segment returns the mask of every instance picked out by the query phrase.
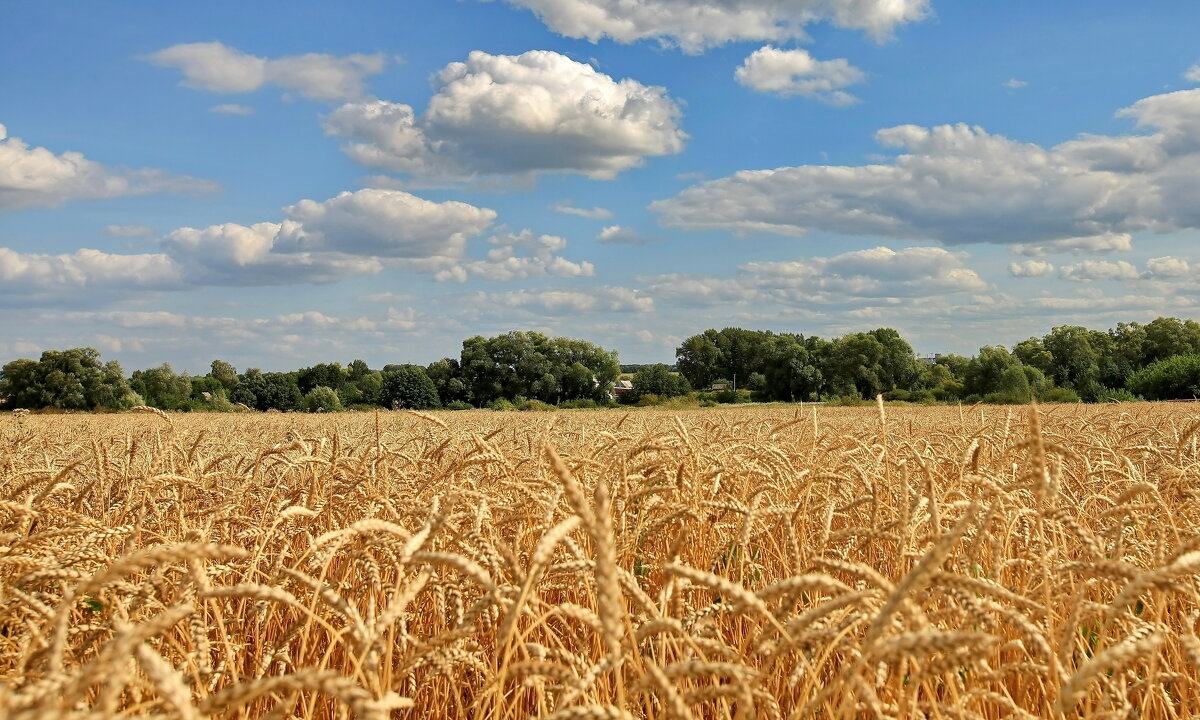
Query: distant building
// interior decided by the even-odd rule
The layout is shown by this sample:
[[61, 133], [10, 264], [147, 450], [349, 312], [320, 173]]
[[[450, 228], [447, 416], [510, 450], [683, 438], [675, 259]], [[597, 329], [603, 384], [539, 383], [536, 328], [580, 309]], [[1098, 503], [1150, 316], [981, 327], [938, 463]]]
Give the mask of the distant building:
[[615, 397], [619, 397], [625, 394], [633, 391], [633, 386], [631, 380], [617, 380], [612, 387], [612, 395]]

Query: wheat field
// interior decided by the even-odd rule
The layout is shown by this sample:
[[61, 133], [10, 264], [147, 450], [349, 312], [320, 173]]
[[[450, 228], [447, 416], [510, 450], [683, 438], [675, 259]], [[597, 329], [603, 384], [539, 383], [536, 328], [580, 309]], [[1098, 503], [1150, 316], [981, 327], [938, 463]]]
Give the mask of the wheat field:
[[16, 720], [133, 717], [206, 718], [1019, 718], [1040, 717], [1185, 718], [1200, 715], [1200, 585], [1200, 410], [1189, 404], [1136, 404], [1106, 406], [837, 408], [806, 406], [636, 412], [163, 415], [159, 413], [0, 417], [0, 716]]

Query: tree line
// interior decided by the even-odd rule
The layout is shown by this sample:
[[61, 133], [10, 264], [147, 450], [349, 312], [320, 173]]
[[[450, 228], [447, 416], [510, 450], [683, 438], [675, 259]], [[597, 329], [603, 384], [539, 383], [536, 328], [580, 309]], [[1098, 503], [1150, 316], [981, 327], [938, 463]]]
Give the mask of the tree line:
[[[478, 335], [464, 341], [459, 358], [444, 358], [428, 365], [390, 364], [375, 370], [362, 361], [322, 363], [290, 372], [239, 371], [226, 361], [214, 360], [205, 376], [176, 372], [167, 364], [125, 374], [117, 361], [104, 362], [92, 347], [44, 351], [39, 360], [17, 359], [0, 369], [0, 404], [9, 409], [120, 410], [142, 405], [168, 410], [336, 411], [348, 408], [595, 407], [616, 402], [653, 404], [667, 398], [690, 396], [703, 402], [855, 400], [875, 397], [912, 402], [970, 402], [1087, 401], [1188, 398], [1200, 396], [1200, 322], [1162, 317], [1149, 323], [1121, 323], [1107, 332], [1066, 325], [1012, 346], [983, 346], [973, 358], [950, 354], [920, 359], [900, 333], [888, 327], [830, 338], [736, 328], [710, 329], [685, 339], [676, 350], [675, 364], [620, 366], [617, 353], [586, 341], [518, 331], [487, 338]], [[632, 371], [631, 388], [613, 389], [623, 370]]]

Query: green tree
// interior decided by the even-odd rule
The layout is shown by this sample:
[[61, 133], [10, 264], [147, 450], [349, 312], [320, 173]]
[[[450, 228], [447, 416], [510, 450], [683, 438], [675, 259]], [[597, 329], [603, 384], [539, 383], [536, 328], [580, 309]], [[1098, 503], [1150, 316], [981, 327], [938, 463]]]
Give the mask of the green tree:
[[1107, 384], [1123, 384], [1123, 379], [1118, 376], [1115, 354], [1115, 343], [1110, 335], [1078, 326], [1062, 326], [1055, 328], [1043, 338], [1042, 344], [1052, 357], [1052, 362], [1047, 376], [1057, 385], [1073, 389], [1085, 400], [1091, 402], [1099, 397]]
[[231, 392], [237, 387], [238, 381], [238, 375], [235, 368], [232, 364], [218, 359], [214, 359], [211, 364], [208, 376], [221, 384], [227, 392]]
[[463, 380], [460, 362], [452, 358], [444, 358], [430, 364], [426, 369], [426, 373], [433, 382], [437, 389], [441, 405], [448, 405], [453, 402], [466, 402], [470, 391]]
[[299, 390], [294, 373], [264, 372], [256, 368], [250, 368], [240, 378], [239, 385], [232, 398], [236, 402], [240, 402], [261, 411], [271, 410], [288, 411], [301, 409], [303, 397]]
[[347, 366], [347, 373], [349, 381], [356, 382], [371, 372], [369, 367], [366, 362], [360, 359], [356, 359]]
[[343, 409], [337, 391], [327, 386], [317, 386], [308, 392], [303, 399], [303, 407], [308, 412], [337, 412]]
[[1045, 347], [1042, 340], [1034, 336], [1018, 343], [1013, 349], [1012, 354], [1023, 364], [1037, 369], [1044, 375], [1052, 374], [1054, 367], [1054, 357]]
[[837, 339], [832, 344], [823, 369], [823, 374], [827, 379], [829, 392], [836, 396], [856, 396], [868, 398], [892, 389], [884, 365], [888, 350], [875, 335], [868, 333], [852, 333]]
[[824, 377], [816, 359], [808, 346], [800, 336], [784, 334], [774, 337], [767, 351], [763, 376], [763, 386], [762, 391], [769, 399], [783, 401], [812, 400], [819, 396], [824, 382]]
[[[1024, 376], [1021, 362], [1003, 346], [983, 346], [977, 356], [969, 361], [964, 374], [964, 391], [968, 394], [982, 397], [1002, 390], [1002, 379], [1007, 371], [1014, 368]], [[1010, 378], [1016, 376], [1010, 374]]]
[[662, 397], [676, 397], [685, 395], [691, 391], [691, 386], [685, 377], [672, 373], [665, 364], [657, 364], [642, 367], [634, 374], [631, 382], [633, 387], [632, 393], [625, 393], [631, 402], [647, 395], [656, 395]]
[[464, 341], [460, 364], [460, 381], [467, 392], [469, 402], [481, 407], [500, 399], [512, 401], [519, 397], [539, 400], [548, 403], [579, 399], [604, 400], [609, 389], [619, 374], [620, 368], [615, 351], [608, 351], [586, 341], [563, 338], [551, 339], [538, 332], [511, 332], [491, 338], [476, 336]]
[[396, 409], [413, 409], [420, 410], [437, 408], [441, 406], [436, 387], [423, 368], [416, 365], [400, 365], [395, 369], [383, 372], [381, 398], [384, 406]]
[[1200, 397], [1200, 353], [1173, 356], [1156, 362], [1133, 374], [1128, 380], [1127, 390], [1148, 400], [1191, 399]]
[[86, 410], [99, 408], [126, 409], [140, 402], [140, 398], [131, 390], [125, 379], [120, 364], [114, 361], [101, 364], [98, 352], [92, 348], [76, 348], [60, 351], [50, 350], [43, 352], [39, 361], [24, 359], [8, 362], [0, 372], [0, 398], [5, 398], [6, 406], [33, 409], [48, 407]]
[[347, 371], [338, 363], [322, 363], [302, 369], [297, 372], [297, 384], [302, 394], [306, 394], [318, 386], [328, 387], [335, 391], [341, 388], [349, 380]]
[[19, 359], [7, 363], [0, 372], [0, 396], [6, 409], [24, 408], [29, 409], [39, 409], [46, 406], [44, 400], [46, 393], [42, 383], [42, 375], [40, 362], [30, 359]]
[[165, 410], [187, 410], [193, 394], [193, 380], [186, 374], [176, 374], [168, 362], [158, 367], [135, 371], [130, 378], [130, 388], [143, 397], [147, 405]]

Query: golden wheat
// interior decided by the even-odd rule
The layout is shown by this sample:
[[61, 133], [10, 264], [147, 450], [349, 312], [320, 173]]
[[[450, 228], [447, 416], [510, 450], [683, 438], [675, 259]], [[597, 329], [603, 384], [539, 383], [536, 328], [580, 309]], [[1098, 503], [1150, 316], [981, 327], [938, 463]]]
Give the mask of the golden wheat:
[[0, 717], [13, 718], [511, 718], [1200, 717], [1200, 420], [1190, 404], [949, 408], [862, 408], [786, 407], [536, 413], [229, 414], [15, 415], [0, 420]]

